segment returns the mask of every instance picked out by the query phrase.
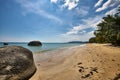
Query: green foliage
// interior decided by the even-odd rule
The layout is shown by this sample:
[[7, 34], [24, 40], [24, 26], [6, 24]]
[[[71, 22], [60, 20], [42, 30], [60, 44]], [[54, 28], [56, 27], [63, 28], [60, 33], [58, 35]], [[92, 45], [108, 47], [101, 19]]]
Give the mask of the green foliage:
[[103, 21], [96, 26], [98, 26], [98, 30], [95, 31], [94, 34], [96, 37], [91, 38], [89, 41], [90, 42], [94, 43], [92, 42], [99, 43], [112, 43], [114, 45], [119, 45], [120, 47], [120, 6], [118, 10], [118, 11], [115, 15], [111, 16], [112, 15], [108, 15], [105, 17], [103, 17]]
[[93, 37], [89, 39], [89, 42], [92, 43], [96, 42], [95, 37]]
[[120, 40], [120, 31], [117, 35], [117, 40]]

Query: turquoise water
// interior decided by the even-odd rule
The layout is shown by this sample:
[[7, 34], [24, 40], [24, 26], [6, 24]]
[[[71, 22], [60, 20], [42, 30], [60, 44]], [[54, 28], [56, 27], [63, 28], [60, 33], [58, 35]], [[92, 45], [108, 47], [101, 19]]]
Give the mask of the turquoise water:
[[[45, 51], [52, 50], [65, 47], [75, 46], [80, 45], [84, 45], [80, 43], [42, 43], [42, 46], [30, 46], [26, 45], [29, 43], [21, 42], [10, 42], [9, 41], [8, 46], [14, 46], [12, 45], [17, 46], [21, 46], [26, 48], [32, 51], [33, 52], [40, 52]], [[3, 47], [4, 46], [2, 42], [0, 43], [0, 47]]]

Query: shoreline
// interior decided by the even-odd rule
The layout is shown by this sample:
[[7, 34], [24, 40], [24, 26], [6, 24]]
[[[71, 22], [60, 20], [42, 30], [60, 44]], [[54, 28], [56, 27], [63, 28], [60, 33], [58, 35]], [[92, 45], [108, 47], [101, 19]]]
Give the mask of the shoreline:
[[61, 47], [50, 49], [42, 50], [37, 52], [33, 52], [33, 54], [45, 53], [57, 51], [56, 50], [66, 49], [69, 48], [82, 47], [86, 45], [87, 44], [76, 44], [78, 45], [71, 46], [67, 46]]
[[[61, 61], [63, 57], [64, 58], [70, 55], [75, 52], [78, 48], [81, 48], [85, 46], [86, 45], [78, 45], [80, 46], [77, 45], [75, 46], [63, 47], [55, 49], [50, 50], [43, 52], [37, 52], [33, 53], [34, 58], [35, 62], [39, 62], [46, 61], [52, 58], [57, 58], [61, 57]], [[71, 51], [71, 49], [72, 49], [72, 50]]]
[[[34, 75], [30, 80], [115, 80], [116, 77], [120, 77], [119, 75], [120, 73], [120, 48], [116, 47], [108, 46], [110, 45], [100, 44], [88, 44], [82, 47], [78, 47], [62, 49], [57, 51], [52, 52], [54, 53], [42, 54], [32, 54], [34, 55], [34, 59], [38, 70], [37, 71]], [[47, 55], [50, 54], [49, 56]]]

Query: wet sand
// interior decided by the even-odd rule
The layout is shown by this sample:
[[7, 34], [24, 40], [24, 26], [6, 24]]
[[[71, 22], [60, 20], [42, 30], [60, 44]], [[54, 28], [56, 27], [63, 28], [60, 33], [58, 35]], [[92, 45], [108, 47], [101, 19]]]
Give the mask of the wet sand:
[[41, 53], [34, 54], [34, 57], [36, 65], [38, 70], [37, 71], [34, 75], [30, 80], [119, 80], [120, 78], [120, 47], [114, 47], [107, 44], [87, 44], [86, 46], [82, 47], [76, 46], [78, 47], [73, 47], [61, 49], [53, 51], [50, 51], [43, 54], [44, 53], [40, 54]]

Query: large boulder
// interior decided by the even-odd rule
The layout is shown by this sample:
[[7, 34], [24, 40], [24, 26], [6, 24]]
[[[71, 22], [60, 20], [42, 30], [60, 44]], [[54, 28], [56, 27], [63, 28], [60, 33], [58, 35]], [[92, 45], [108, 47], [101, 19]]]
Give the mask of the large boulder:
[[8, 43], [6, 42], [2, 43], [5, 45], [8, 45]]
[[25, 48], [18, 46], [8, 46], [0, 48], [0, 80], [28, 80], [36, 71], [36, 69], [33, 57], [32, 52]]
[[28, 43], [28, 46], [42, 46], [42, 43], [39, 41], [32, 41]]

